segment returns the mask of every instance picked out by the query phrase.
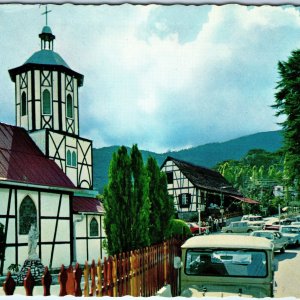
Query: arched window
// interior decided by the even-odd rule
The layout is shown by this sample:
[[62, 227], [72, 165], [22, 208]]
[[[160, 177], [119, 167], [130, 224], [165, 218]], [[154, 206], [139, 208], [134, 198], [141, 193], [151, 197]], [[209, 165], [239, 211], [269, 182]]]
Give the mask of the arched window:
[[66, 108], [67, 106], [67, 111], [66, 113], [68, 118], [73, 118], [73, 101], [71, 96], [70, 93], [67, 97]]
[[23, 116], [27, 115], [27, 108], [26, 93], [24, 92], [22, 92], [21, 99], [21, 116]]
[[90, 222], [90, 234], [91, 238], [93, 236], [99, 236], [99, 228], [98, 221], [96, 220], [97, 219], [93, 217], [91, 221]]
[[50, 115], [51, 113], [51, 104], [50, 93], [46, 88], [43, 92], [43, 96], [42, 109], [42, 113], [45, 115]]
[[75, 167], [77, 166], [77, 158], [76, 153], [74, 150], [72, 153], [72, 166]]
[[20, 235], [24, 235], [28, 234], [31, 226], [31, 224], [37, 224], [37, 210], [35, 205], [32, 199], [28, 196], [26, 196], [23, 200], [20, 206], [19, 213], [19, 233]]
[[71, 151], [69, 150], [67, 150], [67, 166], [72, 166], [72, 158]]

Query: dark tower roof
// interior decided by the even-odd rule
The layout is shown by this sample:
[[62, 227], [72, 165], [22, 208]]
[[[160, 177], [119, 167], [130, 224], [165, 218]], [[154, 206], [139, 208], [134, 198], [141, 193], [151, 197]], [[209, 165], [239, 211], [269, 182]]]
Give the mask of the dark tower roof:
[[39, 69], [55, 70], [64, 72], [68, 74], [77, 78], [78, 80], [78, 85], [81, 86], [83, 85], [83, 80], [84, 76], [83, 75], [72, 70], [60, 55], [53, 50], [53, 46], [55, 37], [52, 33], [52, 29], [47, 25], [43, 27], [42, 31], [39, 35], [41, 42], [41, 50], [36, 52], [22, 65], [16, 68], [10, 69], [9, 72], [12, 81], [15, 82], [16, 75], [22, 72], [26, 71], [30, 69], [36, 69], [41, 70]]

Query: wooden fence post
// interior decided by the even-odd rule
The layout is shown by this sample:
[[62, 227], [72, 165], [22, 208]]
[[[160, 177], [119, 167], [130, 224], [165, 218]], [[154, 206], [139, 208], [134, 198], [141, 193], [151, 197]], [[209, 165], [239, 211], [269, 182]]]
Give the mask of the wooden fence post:
[[49, 296], [50, 294], [50, 289], [52, 281], [52, 277], [49, 271], [47, 266], [46, 266], [43, 274], [42, 277], [41, 282], [42, 280], [43, 292], [43, 296]]
[[91, 296], [95, 296], [96, 294], [96, 282], [95, 284], [96, 276], [96, 272], [97, 272], [95, 264], [95, 260], [93, 258], [90, 270], [91, 283], [91, 287], [89, 295]]
[[73, 271], [75, 283], [74, 289], [75, 287], [75, 296], [78, 297], [82, 296], [82, 292], [80, 284], [81, 284], [81, 280], [83, 272], [80, 268], [79, 265], [79, 263], [76, 263], [75, 268], [75, 270]]
[[63, 296], [67, 295], [66, 285], [67, 281], [67, 273], [63, 264], [61, 266], [60, 272], [58, 276], [58, 281], [60, 285], [60, 289], [59, 296]]
[[112, 258], [110, 255], [107, 261], [107, 284], [108, 292], [108, 296], [113, 296], [113, 291], [112, 282], [113, 284], [112, 277]]
[[11, 272], [8, 272], [5, 280], [3, 284], [3, 289], [5, 293], [5, 295], [13, 295], [15, 290], [16, 284], [16, 283], [12, 277]]
[[125, 295], [131, 295], [131, 273], [130, 256], [130, 252], [126, 252], [125, 258], [126, 274], [127, 274], [126, 278], [127, 278], [126, 282], [126, 286], [127, 294]]
[[112, 259], [112, 276], [113, 292], [113, 297], [117, 297], [117, 290], [118, 286], [117, 281], [117, 258], [115, 254]]
[[133, 253], [134, 252], [130, 251], [130, 255], [129, 259], [130, 263], [130, 295], [133, 296], [134, 296], [134, 275], [135, 277], [134, 270], [134, 258]]
[[84, 267], [83, 275], [84, 279], [84, 297], [88, 297], [89, 295], [89, 268], [88, 263], [86, 260]]
[[108, 295], [107, 290], [107, 261], [106, 257], [104, 257], [103, 272], [103, 295], [107, 296]]
[[97, 296], [101, 297], [102, 295], [102, 270], [100, 258], [98, 259], [97, 270], [97, 275], [98, 279], [97, 284]]
[[74, 270], [72, 265], [70, 265], [66, 271], [67, 275], [66, 290], [67, 295], [75, 295], [75, 278], [73, 272]]
[[24, 279], [24, 283], [23, 284], [26, 292], [26, 296], [32, 296], [33, 294], [33, 290], [35, 283], [35, 281], [31, 273], [31, 272], [29, 268]]

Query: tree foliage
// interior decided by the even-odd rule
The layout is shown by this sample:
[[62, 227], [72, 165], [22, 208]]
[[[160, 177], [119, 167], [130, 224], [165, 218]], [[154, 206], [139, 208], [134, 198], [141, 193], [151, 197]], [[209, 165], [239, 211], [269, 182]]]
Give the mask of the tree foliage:
[[[278, 203], [284, 205], [284, 202], [288, 202], [286, 198], [282, 199], [276, 198], [273, 193], [274, 186], [279, 185], [286, 186], [284, 179], [284, 156], [282, 152], [271, 153], [260, 149], [252, 149], [239, 161], [234, 160], [222, 162], [216, 166], [217, 170], [237, 189], [246, 197], [259, 201], [262, 213], [273, 213], [276, 211]], [[257, 207], [244, 205], [244, 213], [251, 213], [251, 208], [255, 208]]]
[[131, 242], [127, 235], [131, 235], [131, 224], [129, 208], [132, 200], [132, 191], [131, 170], [130, 159], [128, 155], [126, 147], [121, 146], [116, 154], [114, 153], [110, 164], [109, 175], [109, 182], [104, 191], [104, 207], [106, 212], [104, 222], [107, 238], [107, 249], [110, 255], [123, 251], [127, 251], [131, 250]]
[[183, 220], [177, 219], [173, 219], [171, 222], [171, 236], [182, 236], [187, 237], [192, 236], [192, 234], [189, 227]]
[[131, 152], [131, 168], [133, 185], [133, 189], [131, 205], [131, 244], [134, 249], [137, 249], [149, 245], [150, 241], [149, 236], [149, 218], [150, 204], [148, 194], [148, 177], [146, 171], [144, 167], [143, 160], [141, 153], [138, 149], [137, 145], [133, 145]]
[[160, 242], [169, 235], [170, 227], [170, 220], [173, 216], [174, 207], [173, 200], [171, 203], [167, 190], [167, 184], [165, 174], [161, 173], [154, 158], [149, 158], [146, 167], [144, 165], [141, 153], [138, 149], [137, 145], [134, 145], [129, 156], [126, 147], [122, 146], [113, 156], [110, 164], [109, 175], [109, 182], [104, 191], [104, 206], [106, 213], [104, 218], [104, 222], [107, 238], [107, 251], [111, 255], [144, 247], [154, 243]]
[[157, 162], [153, 157], [149, 157], [147, 161], [146, 167], [149, 179], [149, 197], [151, 205], [150, 216], [150, 234], [151, 244], [162, 242], [166, 238], [170, 237], [170, 221], [174, 215], [174, 202], [173, 198], [168, 195], [167, 185], [167, 181], [165, 173], [161, 172], [157, 164]]
[[275, 103], [272, 107], [277, 109], [276, 116], [285, 116], [286, 118], [281, 124], [283, 129], [284, 143], [283, 149], [286, 154], [285, 159], [286, 175], [286, 179], [292, 187], [294, 184], [299, 196], [300, 174], [300, 50], [292, 51], [291, 55], [286, 62], [283, 61], [278, 63], [278, 70], [280, 78], [276, 88], [277, 92], [275, 94]]

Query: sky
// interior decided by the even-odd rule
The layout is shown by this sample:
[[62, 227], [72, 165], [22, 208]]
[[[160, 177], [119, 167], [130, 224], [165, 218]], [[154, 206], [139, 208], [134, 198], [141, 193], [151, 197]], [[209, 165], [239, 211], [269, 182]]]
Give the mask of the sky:
[[[277, 123], [283, 120], [274, 116], [276, 111], [270, 107], [274, 102], [274, 93], [279, 78], [277, 70], [278, 61], [286, 61], [293, 50], [300, 47], [300, 17], [299, 8], [292, 6], [246, 6], [237, 4], [188, 6], [180, 5], [94, 5], [53, 4], [47, 6], [51, 12], [48, 16], [48, 24], [56, 38], [54, 42], [54, 51], [60, 54], [73, 70], [84, 75], [84, 85], [79, 89], [80, 135], [93, 140], [93, 148], [115, 145], [138, 145], [139, 149], [154, 151], [160, 153], [187, 148], [213, 142], [220, 142], [259, 132], [277, 130], [281, 128]], [[35, 52], [40, 50], [40, 40], [38, 36], [45, 24], [44, 5], [0, 4], [0, 122], [15, 124], [14, 85], [9, 76], [8, 70], [20, 66]]]

